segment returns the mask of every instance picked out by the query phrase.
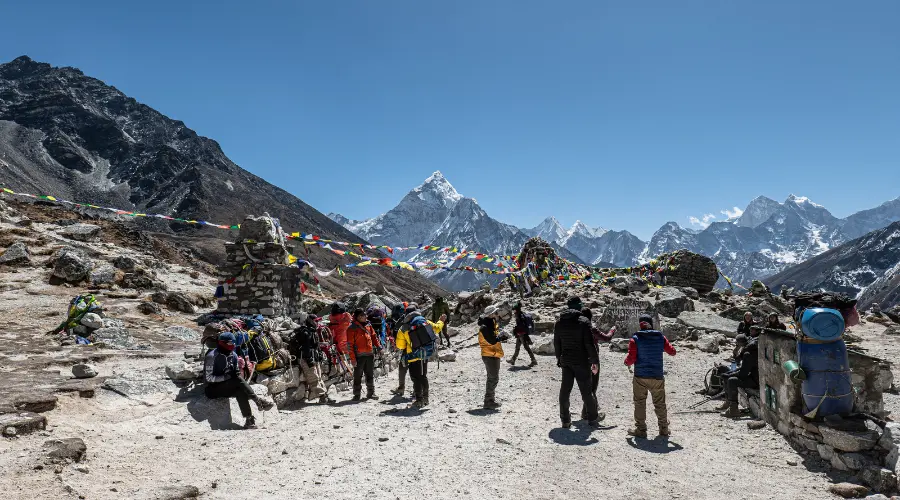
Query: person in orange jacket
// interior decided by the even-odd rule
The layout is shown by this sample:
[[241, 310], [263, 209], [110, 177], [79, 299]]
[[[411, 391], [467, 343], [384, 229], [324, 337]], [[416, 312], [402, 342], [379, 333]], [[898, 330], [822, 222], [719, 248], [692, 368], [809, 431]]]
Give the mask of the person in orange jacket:
[[379, 399], [375, 394], [374, 379], [375, 355], [382, 347], [377, 334], [369, 323], [365, 310], [357, 308], [353, 314], [353, 321], [346, 331], [348, 351], [354, 368], [353, 379], [353, 401], [359, 401], [361, 397], [361, 390], [362, 376], [365, 375], [367, 390], [366, 399]]
[[343, 354], [347, 353], [347, 330], [352, 322], [352, 317], [346, 310], [346, 306], [340, 302], [334, 302], [331, 307], [331, 313], [329, 317], [329, 328], [332, 334], [334, 344], [339, 354]]
[[504, 355], [503, 349], [499, 339], [499, 324], [498, 309], [494, 306], [490, 306], [486, 311], [484, 316], [479, 321], [479, 334], [478, 338], [482, 357], [487, 373], [483, 408], [492, 410], [499, 409], [502, 405], [495, 399], [495, 393], [499, 380], [499, 373], [502, 359]]

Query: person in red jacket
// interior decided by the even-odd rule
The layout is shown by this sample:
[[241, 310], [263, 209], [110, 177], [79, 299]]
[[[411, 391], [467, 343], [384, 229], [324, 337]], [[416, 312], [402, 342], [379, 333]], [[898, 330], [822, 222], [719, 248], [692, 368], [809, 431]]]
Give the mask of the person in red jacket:
[[360, 401], [362, 377], [364, 373], [366, 379], [367, 393], [366, 399], [379, 399], [375, 394], [374, 379], [375, 353], [382, 348], [377, 334], [368, 322], [366, 312], [362, 309], [355, 309], [353, 315], [353, 322], [346, 331], [348, 351], [354, 368], [353, 381], [353, 401]]
[[340, 302], [336, 302], [332, 304], [331, 311], [329, 318], [329, 328], [332, 334], [334, 344], [338, 352], [341, 354], [347, 353], [347, 330], [352, 322], [352, 318], [350, 314], [346, 312], [346, 306]]

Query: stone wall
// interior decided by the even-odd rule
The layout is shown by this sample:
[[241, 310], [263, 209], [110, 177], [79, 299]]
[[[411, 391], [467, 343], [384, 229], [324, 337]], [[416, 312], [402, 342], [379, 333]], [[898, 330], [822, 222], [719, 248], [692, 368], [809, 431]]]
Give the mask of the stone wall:
[[216, 313], [229, 314], [260, 314], [271, 317], [294, 316], [300, 311], [300, 297], [301, 270], [286, 263], [288, 253], [284, 245], [276, 243], [226, 243], [226, 264], [220, 268], [220, 278], [224, 283], [224, 295], [219, 301]]

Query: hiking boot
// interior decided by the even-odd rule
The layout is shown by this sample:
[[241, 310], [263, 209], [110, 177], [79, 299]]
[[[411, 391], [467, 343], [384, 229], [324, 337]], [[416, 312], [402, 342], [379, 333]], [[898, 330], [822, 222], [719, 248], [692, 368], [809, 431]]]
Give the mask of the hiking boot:
[[598, 412], [598, 415], [596, 421], [604, 421], [606, 416], [605, 413], [601, 412]]
[[738, 418], [742, 415], [737, 402], [729, 402], [727, 409], [722, 415], [723, 417], [730, 418]]
[[420, 409], [424, 408], [425, 404], [423, 399], [417, 399], [412, 403], [411, 407], [416, 409]]
[[527, 366], [532, 367], [536, 367], [538, 364], [536, 359], [532, 359], [530, 364]]
[[514, 365], [516, 360], [514, 358], [512, 359], [508, 359], [507, 361], [510, 365]]
[[659, 436], [664, 437], [670, 437], [671, 435], [671, 433], [669, 429], [667, 428], [660, 428], [659, 432]]
[[323, 395], [319, 397], [318, 402], [321, 404], [332, 404], [337, 402], [326, 395]]
[[429, 398], [427, 395], [423, 397], [423, 402], [422, 406], [425, 407], [429, 405]]
[[591, 428], [598, 428], [602, 425], [601, 424], [599, 420], [595, 420], [588, 422], [588, 424]]
[[361, 396], [358, 394], [353, 395], [353, 396], [351, 400], [355, 402], [359, 402], [361, 400]]
[[634, 437], [639, 438], [645, 438], [647, 437], [647, 433], [646, 429], [642, 430], [641, 429], [631, 428], [632, 429], [628, 429], [627, 434]]
[[254, 416], [250, 416], [246, 418], [245, 423], [243, 427], [244, 430], [256, 429], [258, 428], [256, 424], [255, 418]]
[[569, 429], [571, 426], [571, 422], [562, 422], [562, 428], [567, 429]]
[[396, 388], [391, 390], [390, 392], [395, 395], [403, 396], [405, 391], [405, 387], [404, 386], [400, 386]]
[[368, 394], [366, 397], [366, 399], [371, 400], [379, 400], [379, 397], [373, 393], [372, 394]]
[[495, 410], [500, 409], [502, 405], [498, 402], [494, 401], [488, 401], [483, 404], [483, 408], [486, 409], [491, 410]]
[[274, 402], [265, 398], [258, 398], [255, 400], [258, 408], [263, 411], [267, 411], [271, 409], [275, 406]]

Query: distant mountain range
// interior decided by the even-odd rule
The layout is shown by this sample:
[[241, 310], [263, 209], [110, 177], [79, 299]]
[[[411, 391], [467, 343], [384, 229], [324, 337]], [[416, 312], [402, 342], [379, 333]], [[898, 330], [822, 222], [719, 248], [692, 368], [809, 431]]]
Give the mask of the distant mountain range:
[[[0, 66], [0, 183], [18, 191], [55, 195], [63, 198], [145, 212], [232, 224], [240, 223], [246, 215], [268, 213], [279, 219], [287, 229], [302, 230], [345, 241], [363, 242], [359, 237], [291, 194], [242, 169], [226, 156], [215, 141], [199, 135], [181, 122], [169, 118], [99, 80], [85, 76], [78, 68], [56, 67], [22, 56]], [[400, 281], [391, 269], [374, 269], [361, 273], [349, 273], [343, 282], [323, 280], [326, 290], [343, 291], [377, 283], [412, 296], [424, 289], [434, 294], [440, 290], [423, 277], [413, 274]], [[200, 254], [212, 261], [224, 255], [223, 239], [228, 238], [227, 232], [174, 223], [167, 227], [158, 219], [134, 221], [148, 229], [184, 235]], [[315, 254], [315, 263], [325, 270], [347, 260], [323, 250]]]
[[[836, 218], [828, 210], [804, 197], [791, 195], [782, 203], [763, 196], [753, 199], [739, 217], [711, 224], [702, 230], [684, 228], [674, 222], [668, 222], [655, 232], [649, 242], [644, 242], [629, 232], [590, 227], [579, 221], [566, 230], [555, 217], [548, 217], [534, 228], [518, 228], [492, 219], [471, 199], [462, 197], [440, 172], [435, 172], [423, 184], [409, 192], [393, 210], [372, 219], [354, 222], [337, 213], [328, 216], [364, 239], [382, 244], [417, 245], [423, 243], [439, 245], [466, 245], [471, 248], [494, 253], [515, 253], [529, 236], [538, 236], [556, 245], [571, 260], [603, 267], [636, 265], [660, 254], [683, 248], [712, 257], [725, 275], [746, 286], [754, 279], [763, 279], [900, 219], [900, 197], [872, 209], [861, 211], [843, 219]], [[472, 285], [472, 280], [442, 278], [437, 282], [454, 290]], [[416, 259], [429, 257], [412, 252], [401, 257]]]

